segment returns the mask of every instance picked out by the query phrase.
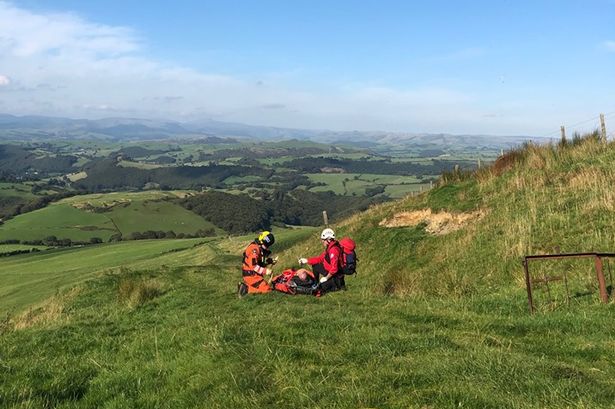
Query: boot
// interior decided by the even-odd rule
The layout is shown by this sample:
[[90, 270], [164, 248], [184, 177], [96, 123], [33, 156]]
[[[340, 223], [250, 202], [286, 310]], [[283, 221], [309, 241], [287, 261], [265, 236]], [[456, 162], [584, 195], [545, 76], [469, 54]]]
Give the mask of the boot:
[[238, 298], [241, 298], [245, 296], [248, 292], [248, 288], [246, 284], [242, 282], [237, 284], [237, 290]]

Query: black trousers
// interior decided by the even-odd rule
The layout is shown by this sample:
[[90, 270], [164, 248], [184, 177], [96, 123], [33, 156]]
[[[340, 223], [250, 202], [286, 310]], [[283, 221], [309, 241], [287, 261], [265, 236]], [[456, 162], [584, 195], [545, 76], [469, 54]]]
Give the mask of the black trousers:
[[[345, 281], [343, 273], [340, 272], [334, 276], [330, 279], [320, 285], [320, 289], [324, 292], [335, 291], [345, 288]], [[315, 277], [317, 283], [321, 275], [325, 277], [328, 273], [321, 262], [312, 266], [312, 270]]]

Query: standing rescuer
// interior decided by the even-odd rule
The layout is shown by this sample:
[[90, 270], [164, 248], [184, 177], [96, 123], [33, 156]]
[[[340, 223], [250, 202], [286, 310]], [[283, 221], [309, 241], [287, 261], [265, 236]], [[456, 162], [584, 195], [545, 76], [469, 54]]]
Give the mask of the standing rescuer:
[[320, 289], [325, 292], [330, 291], [334, 291], [345, 288], [344, 276], [341, 268], [342, 264], [342, 250], [340, 245], [335, 238], [335, 233], [331, 228], [327, 228], [322, 231], [320, 239], [325, 249], [319, 256], [309, 258], [299, 258], [299, 264], [310, 264], [316, 279], [320, 284]]
[[270, 257], [271, 253], [269, 249], [275, 242], [274, 235], [269, 231], [263, 231], [253, 242], [248, 245], [243, 254], [242, 274], [243, 278], [243, 282], [238, 284], [238, 295], [241, 297], [247, 294], [258, 293], [266, 293], [272, 291], [269, 283], [265, 281], [264, 277], [272, 274], [272, 271], [266, 267], [275, 264], [277, 260]]

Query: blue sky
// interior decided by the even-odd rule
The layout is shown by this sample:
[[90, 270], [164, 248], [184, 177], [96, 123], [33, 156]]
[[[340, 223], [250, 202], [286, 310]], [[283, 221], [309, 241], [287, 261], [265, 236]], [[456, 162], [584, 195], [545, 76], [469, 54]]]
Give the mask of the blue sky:
[[425, 1], [421, 2], [397, 1], [257, 1], [150, 1], [0, 0], [0, 111], [21, 114], [41, 114], [79, 117], [134, 116], [186, 120], [210, 119], [289, 127], [430, 132], [544, 135], [559, 130], [559, 124], [571, 124], [615, 111], [615, 0], [564, 1]]

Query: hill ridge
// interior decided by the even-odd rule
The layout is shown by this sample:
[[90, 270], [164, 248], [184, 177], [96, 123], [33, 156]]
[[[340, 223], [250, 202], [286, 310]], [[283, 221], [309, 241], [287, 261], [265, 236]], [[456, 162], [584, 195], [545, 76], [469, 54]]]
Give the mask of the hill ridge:
[[[615, 142], [603, 143], [595, 132], [568, 144], [526, 145], [508, 152], [491, 166], [476, 171], [445, 174], [437, 187], [416, 197], [409, 196], [400, 200], [375, 206], [346, 220], [338, 226], [338, 236], [351, 235], [359, 243], [360, 271], [374, 281], [374, 291], [400, 295], [470, 296], [494, 287], [517, 291], [522, 285], [520, 259], [527, 254], [553, 252], [556, 247], [562, 252], [600, 251], [609, 253], [615, 240], [615, 195], [610, 187], [615, 180], [615, 171], [610, 164], [615, 160]], [[409, 227], [385, 227], [386, 221], [405, 212], [446, 212], [453, 215], [482, 214], [473, 221], [444, 235], [431, 235], [427, 220]], [[314, 243], [305, 243], [314, 251], [319, 250]], [[593, 221], [591, 230], [587, 228], [588, 219]]]

